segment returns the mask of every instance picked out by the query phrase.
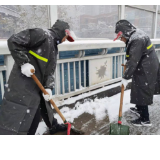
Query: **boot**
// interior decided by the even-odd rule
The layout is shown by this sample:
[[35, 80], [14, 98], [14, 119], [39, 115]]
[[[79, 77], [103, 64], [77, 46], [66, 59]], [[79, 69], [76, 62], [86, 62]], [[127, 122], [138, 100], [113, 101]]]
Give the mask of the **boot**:
[[67, 126], [64, 124], [56, 124], [58, 125], [53, 125], [49, 130], [50, 134], [52, 135], [58, 132], [67, 131]]
[[52, 126], [49, 130], [50, 134], [52, 135], [58, 132], [67, 131], [67, 126], [64, 124], [59, 124], [57, 123], [57, 119], [53, 118], [52, 125]]

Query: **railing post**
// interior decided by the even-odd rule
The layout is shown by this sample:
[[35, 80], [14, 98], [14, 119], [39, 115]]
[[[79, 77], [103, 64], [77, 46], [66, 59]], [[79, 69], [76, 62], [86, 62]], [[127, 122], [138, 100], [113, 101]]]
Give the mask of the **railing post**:
[[3, 100], [4, 90], [4, 84], [2, 71], [0, 71], [0, 78], [1, 88], [1, 92], [2, 98]]
[[81, 61], [79, 61], [79, 90], [81, 87]]
[[74, 80], [74, 91], [76, 91], [76, 67], [75, 63], [77, 62], [73, 62], [73, 70], [74, 76], [73, 74]]
[[68, 92], [69, 94], [71, 90], [70, 85], [70, 62], [68, 62]]
[[65, 89], [64, 76], [64, 63], [61, 64], [62, 74], [62, 94], [65, 94]]
[[86, 61], [84, 59], [84, 87], [86, 87]]
[[114, 78], [116, 78], [116, 74], [117, 68], [116, 56], [114, 56]]

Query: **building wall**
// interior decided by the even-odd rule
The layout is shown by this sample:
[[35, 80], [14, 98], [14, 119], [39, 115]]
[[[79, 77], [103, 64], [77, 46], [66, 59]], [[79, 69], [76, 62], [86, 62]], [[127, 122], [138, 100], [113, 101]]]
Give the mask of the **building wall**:
[[49, 12], [48, 10], [49, 6], [43, 6], [39, 5], [35, 6], [31, 5], [0, 5], [0, 39], [8, 39], [12, 34], [17, 33], [25, 29], [32, 28], [48, 28], [49, 26]]

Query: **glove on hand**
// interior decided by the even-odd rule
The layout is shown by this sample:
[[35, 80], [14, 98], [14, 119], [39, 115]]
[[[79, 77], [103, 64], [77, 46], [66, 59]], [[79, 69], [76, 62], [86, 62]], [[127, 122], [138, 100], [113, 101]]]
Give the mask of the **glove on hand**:
[[22, 74], [26, 75], [28, 77], [32, 77], [30, 76], [34, 74], [32, 72], [31, 74], [31, 69], [34, 69], [35, 70], [34, 66], [28, 63], [25, 63], [25, 64], [21, 66], [21, 70]]
[[122, 88], [122, 83], [124, 87], [125, 90], [127, 85], [128, 85], [128, 81], [125, 79], [123, 77], [120, 85]]
[[[44, 89], [49, 93], [45, 95], [44, 94], [43, 92], [43, 96], [46, 101], [48, 101], [52, 99], [52, 93], [51, 89]], [[48, 94], [49, 94], [49, 95], [48, 96]]]

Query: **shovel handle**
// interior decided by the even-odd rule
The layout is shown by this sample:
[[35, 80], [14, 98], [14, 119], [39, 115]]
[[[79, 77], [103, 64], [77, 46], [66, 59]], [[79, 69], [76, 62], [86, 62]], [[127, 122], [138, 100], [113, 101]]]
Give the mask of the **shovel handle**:
[[[31, 76], [35, 82], [41, 90], [45, 95], [49, 93], [44, 89], [44, 88], [36, 76], [34, 74], [32, 75]], [[51, 98], [50, 102], [56, 111], [59, 115], [65, 124], [67, 121], [66, 120], [56, 105], [52, 99]], [[31, 69], [31, 73], [35, 73], [35, 70], [33, 69]]]
[[[124, 91], [124, 86], [122, 84], [121, 91], [120, 103], [119, 114], [119, 119], [121, 122], [122, 112], [123, 103]], [[123, 75], [126, 69], [126, 65], [122, 64], [123, 65], [120, 65], [124, 67], [123, 71]]]

